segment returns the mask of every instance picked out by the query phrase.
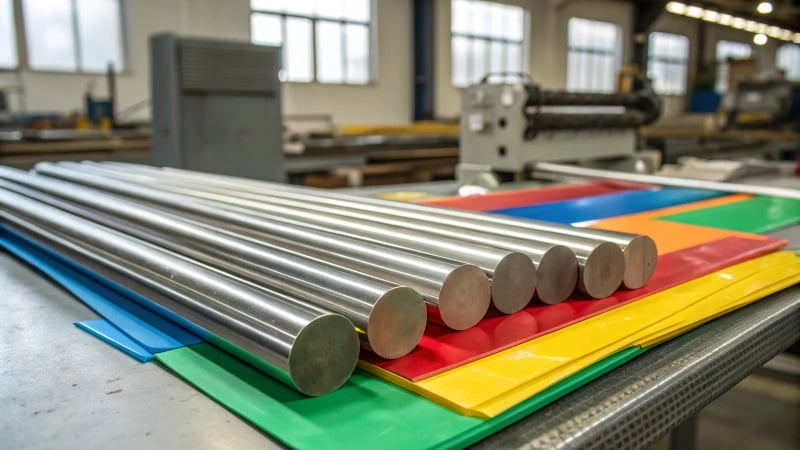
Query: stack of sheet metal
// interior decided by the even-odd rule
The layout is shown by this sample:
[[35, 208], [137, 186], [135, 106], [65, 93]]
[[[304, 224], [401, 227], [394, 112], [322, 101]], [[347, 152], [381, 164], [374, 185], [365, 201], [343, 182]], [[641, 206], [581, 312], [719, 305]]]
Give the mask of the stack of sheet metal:
[[605, 298], [620, 288], [642, 288], [654, 274], [658, 254], [653, 240], [646, 236], [598, 230], [338, 194], [333, 192], [171, 169], [112, 163], [41, 163], [31, 173], [0, 167], [0, 215], [4, 226], [86, 268], [124, 285], [165, 311], [187, 319], [204, 336], [307, 395], [321, 395], [342, 386], [355, 368], [360, 345], [384, 360], [408, 355], [421, 340], [428, 320], [455, 330], [466, 330], [481, 322], [492, 304], [503, 314], [517, 313], [533, 301], [556, 305], [577, 291], [588, 298]]

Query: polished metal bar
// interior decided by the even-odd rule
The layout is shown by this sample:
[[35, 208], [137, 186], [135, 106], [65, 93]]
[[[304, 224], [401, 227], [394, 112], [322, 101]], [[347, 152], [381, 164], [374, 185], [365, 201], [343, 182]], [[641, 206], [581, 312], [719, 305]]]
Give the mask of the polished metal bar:
[[599, 242], [612, 242], [619, 245], [623, 251], [625, 262], [623, 285], [631, 289], [642, 287], [649, 281], [656, 269], [658, 254], [655, 242], [649, 236], [588, 228], [582, 228], [543, 221], [507, 217], [499, 215], [437, 207], [343, 194], [332, 191], [211, 174], [168, 168], [162, 168], [126, 163], [91, 163], [93, 167], [110, 169], [117, 173], [135, 174], [176, 178], [189, 182], [198, 182], [241, 190], [246, 186], [245, 192], [266, 193], [273, 195], [279, 195], [283, 192], [312, 194], [318, 197], [361, 203], [390, 208], [394, 210], [418, 212], [425, 215], [445, 217], [474, 223], [493, 224], [518, 228], [536, 233], [540, 231], [567, 235]]
[[[596, 298], [608, 296], [620, 286], [624, 269], [624, 257], [618, 246], [607, 242], [597, 242], [584, 239], [552, 234], [547, 237], [547, 242], [533, 240], [521, 230], [509, 226], [499, 230], [493, 225], [475, 224], [463, 224], [458, 221], [414, 212], [399, 214], [390, 208], [358, 204], [351, 204], [333, 199], [319, 198], [308, 194], [288, 193], [285, 197], [237, 190], [233, 187], [211, 186], [165, 178], [151, 181], [154, 186], [201, 198], [237, 205], [275, 215], [293, 214], [299, 209], [319, 214], [334, 215], [399, 227], [434, 235], [522, 252], [530, 256], [537, 265], [537, 291], [539, 298], [548, 303], [557, 303], [567, 298], [575, 287], [576, 277], [578, 286], [585, 293]], [[573, 255], [577, 255], [580, 272], [576, 275]]]
[[241, 284], [217, 275], [173, 254], [42, 203], [8, 191], [0, 190], [0, 218], [8, 225], [47, 242], [53, 242], [74, 252], [100, 266], [161, 294], [153, 298], [159, 307], [182, 316], [206, 334], [211, 333], [218, 342], [235, 346], [255, 356], [249, 360], [269, 374], [308, 395], [322, 395], [343, 385], [354, 369], [358, 356], [358, 339], [350, 321], [340, 315], [296, 304], [252, 290]]
[[629, 173], [550, 163], [537, 163], [532, 167], [532, 172], [535, 177], [543, 177], [547, 179], [569, 177], [606, 181], [621, 181], [663, 186], [703, 189], [732, 193], [738, 193], [796, 199], [800, 199], [800, 189], [751, 185], [663, 176]]
[[[453, 329], [462, 330], [474, 326], [485, 316], [490, 304], [490, 281], [482, 270], [470, 264], [455, 263], [421, 255], [375, 246], [352, 239], [314, 232], [241, 214], [223, 212], [211, 220], [205, 216], [215, 216], [209, 207], [203, 207], [204, 216], [184, 213], [168, 207], [166, 212], [191, 220], [193, 224], [213, 230], [228, 229], [230, 236], [273, 248], [289, 250], [352, 269], [356, 271], [415, 289], [429, 305], [428, 316]], [[80, 206], [76, 203], [61, 200], [53, 196], [0, 179], [0, 188], [5, 188], [71, 212], [82, 217], [117, 229], [131, 235], [151, 241], [217, 267], [236, 273], [245, 273], [248, 280], [273, 284], [273, 279], [263, 279], [259, 271], [251, 270], [237, 262], [233, 263], [176, 243], [171, 235], [162, 235]]]
[[[528, 304], [537, 286], [536, 268], [530, 258], [522, 253], [457, 240], [438, 237], [406, 229], [334, 216], [326, 216], [291, 208], [275, 208], [276, 213], [284, 211], [285, 215], [264, 213], [247, 207], [233, 206], [227, 203], [199, 199], [180, 193], [180, 189], [172, 189], [168, 192], [143, 185], [121, 181], [131, 177], [118, 176], [111, 180], [107, 177], [92, 174], [89, 170], [75, 170], [68, 165], [40, 164], [38, 168], [40, 173], [87, 185], [133, 198], [195, 214], [245, 226], [255, 225], [245, 217], [255, 217], [293, 226], [360, 240], [371, 244], [473, 264], [484, 270], [492, 279], [492, 300], [499, 310], [506, 313], [516, 312]], [[548, 289], [540, 292], [543, 300], [554, 302], [565, 299], [574, 287], [577, 270], [573, 255], [573, 266], [561, 271], [563, 277], [572, 277], [572, 285], [562, 298], [554, 298]]]
[[17, 170], [1, 168], [0, 177], [46, 193], [72, 201], [127, 222], [144, 230], [137, 237], [164, 235], [157, 243], [179, 252], [189, 249], [196, 249], [195, 257], [206, 254], [244, 266], [259, 273], [259, 281], [269, 284], [271, 288], [343, 315], [352, 321], [361, 336], [365, 346], [383, 358], [397, 358], [410, 352], [421, 339], [426, 324], [426, 309], [421, 297], [411, 288], [390, 283], [295, 253], [253, 244], [197, 225], [191, 222], [115, 196], [67, 182], [47, 177], [32, 175]]

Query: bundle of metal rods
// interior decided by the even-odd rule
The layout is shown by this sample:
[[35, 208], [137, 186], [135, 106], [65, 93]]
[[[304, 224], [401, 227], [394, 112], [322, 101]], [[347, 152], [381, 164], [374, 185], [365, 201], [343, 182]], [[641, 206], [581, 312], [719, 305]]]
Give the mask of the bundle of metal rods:
[[308, 395], [321, 395], [342, 385], [353, 370], [358, 356], [358, 344], [384, 358], [399, 358], [419, 344], [428, 319], [458, 331], [472, 327], [484, 317], [492, 303], [501, 313], [517, 313], [533, 300], [555, 305], [569, 297], [575, 289], [592, 298], [605, 298], [621, 286], [638, 289], [654, 274], [657, 254], [654, 242], [648, 237], [346, 195], [330, 191], [174, 169], [127, 164], [125, 163], [39, 163], [33, 173], [0, 167], [0, 217], [4, 226], [84, 267], [126, 287], [186, 320], [224, 346], [243, 350], [260, 368]]

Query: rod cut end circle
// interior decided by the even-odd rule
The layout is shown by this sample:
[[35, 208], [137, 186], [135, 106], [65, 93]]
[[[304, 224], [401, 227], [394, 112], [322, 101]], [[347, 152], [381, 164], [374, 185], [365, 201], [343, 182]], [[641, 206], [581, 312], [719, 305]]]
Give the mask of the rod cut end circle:
[[458, 267], [451, 272], [443, 282], [439, 297], [439, 313], [444, 324], [453, 330], [465, 330], [477, 324], [486, 314], [491, 302], [491, 287], [490, 280], [480, 268], [470, 264], [466, 264]]
[[289, 356], [289, 374], [297, 389], [308, 396], [319, 396], [330, 392], [342, 386], [354, 371], [358, 358], [360, 345], [358, 335], [352, 323], [346, 317], [336, 314], [325, 314], [314, 319], [303, 328], [296, 338]]
[[422, 338], [427, 322], [427, 310], [424, 302], [421, 297], [414, 289], [403, 286], [399, 286], [386, 291], [376, 302], [368, 319], [367, 338], [371, 350], [379, 356], [386, 359], [398, 359], [412, 351]]
[[640, 235], [632, 239], [623, 252], [625, 260], [625, 269], [623, 283], [626, 288], [635, 289], [643, 287], [652, 277], [656, 269], [658, 257], [657, 247], [653, 239], [648, 236]]

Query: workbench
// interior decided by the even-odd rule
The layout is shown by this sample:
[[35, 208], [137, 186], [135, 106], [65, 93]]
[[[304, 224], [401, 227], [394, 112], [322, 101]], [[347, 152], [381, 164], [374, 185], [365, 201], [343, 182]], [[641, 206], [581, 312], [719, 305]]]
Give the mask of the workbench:
[[[71, 295], [27, 265], [5, 253], [0, 253], [0, 282], [5, 323], [0, 344], [0, 408], [4, 412], [0, 424], [3, 447], [19, 449], [128, 448], [273, 448], [281, 446], [156, 363], [142, 364], [72, 326], [75, 321], [96, 318], [95, 314]], [[660, 438], [800, 338], [800, 286], [795, 286], [725, 316], [658, 347], [478, 444], [478, 448], [639, 448]], [[774, 234], [791, 241], [790, 248], [800, 248], [800, 226], [779, 231]], [[691, 426], [683, 425], [681, 437], [691, 436]]]

